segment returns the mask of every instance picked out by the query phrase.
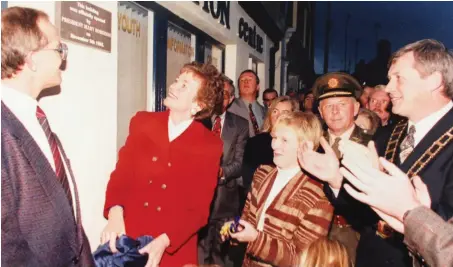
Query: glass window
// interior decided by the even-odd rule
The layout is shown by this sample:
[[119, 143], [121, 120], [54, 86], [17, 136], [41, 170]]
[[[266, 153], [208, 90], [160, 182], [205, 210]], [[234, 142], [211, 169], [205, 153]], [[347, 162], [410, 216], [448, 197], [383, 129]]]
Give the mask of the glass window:
[[187, 63], [195, 60], [195, 37], [196, 36], [170, 22], [168, 24], [167, 52], [167, 77], [166, 81], [167, 87], [176, 79], [179, 74], [180, 69]]
[[223, 72], [222, 67], [223, 64], [222, 59], [222, 49], [214, 45], [207, 43], [206, 42], [205, 46], [204, 57], [204, 61], [205, 63], [209, 63], [215, 66], [219, 71], [219, 72]]

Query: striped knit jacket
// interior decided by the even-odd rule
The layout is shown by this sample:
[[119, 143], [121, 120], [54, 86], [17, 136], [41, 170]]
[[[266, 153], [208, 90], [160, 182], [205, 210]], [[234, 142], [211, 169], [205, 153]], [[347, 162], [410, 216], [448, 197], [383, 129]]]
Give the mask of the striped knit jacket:
[[[312, 242], [323, 236], [327, 236], [328, 231], [333, 214], [333, 208], [323, 192], [323, 187], [321, 183], [311, 178], [301, 171], [296, 175], [297, 179], [291, 179], [269, 206], [265, 215], [265, 222], [263, 231], [259, 231], [256, 240], [248, 245], [243, 266], [249, 267], [260, 266], [297, 266], [302, 250]], [[251, 190], [248, 196], [241, 219], [250, 223], [256, 228], [266, 200], [270, 192], [277, 175], [277, 168], [269, 166], [261, 166], [254, 175]]]

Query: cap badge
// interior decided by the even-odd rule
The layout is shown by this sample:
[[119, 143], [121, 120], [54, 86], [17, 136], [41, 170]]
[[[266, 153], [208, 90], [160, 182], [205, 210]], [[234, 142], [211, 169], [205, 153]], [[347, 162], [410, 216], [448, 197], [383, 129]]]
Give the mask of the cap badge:
[[338, 85], [339, 84], [338, 79], [334, 78], [330, 78], [332, 79], [329, 79], [328, 84], [329, 88], [336, 88]]

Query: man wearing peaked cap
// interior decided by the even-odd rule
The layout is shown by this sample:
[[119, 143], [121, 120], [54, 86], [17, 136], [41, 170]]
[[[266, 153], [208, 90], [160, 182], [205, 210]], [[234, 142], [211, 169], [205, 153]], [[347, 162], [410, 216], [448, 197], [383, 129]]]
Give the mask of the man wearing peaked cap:
[[[319, 111], [328, 128], [324, 135], [335, 153], [338, 159], [342, 157], [338, 148], [340, 140], [350, 140], [365, 145], [371, 140], [372, 136], [367, 134], [359, 127], [355, 125], [355, 117], [357, 116], [360, 106], [357, 100], [360, 96], [362, 89], [358, 81], [349, 74], [338, 72], [331, 72], [320, 77], [316, 80], [312, 89], [315, 97], [319, 103]], [[339, 241], [345, 245], [351, 260], [355, 262], [356, 250], [359, 239], [359, 235], [353, 228], [360, 219], [353, 209], [342, 209], [341, 207], [335, 209], [331, 230], [329, 236], [331, 239]], [[326, 189], [327, 196], [332, 195], [327, 193]], [[316, 176], [316, 173], [312, 173]]]
[[355, 78], [348, 74], [339, 72], [332, 72], [324, 75], [318, 78], [315, 82], [313, 86], [313, 91], [315, 98], [319, 101], [332, 97], [353, 97], [357, 99], [361, 96], [362, 89], [359, 83]]

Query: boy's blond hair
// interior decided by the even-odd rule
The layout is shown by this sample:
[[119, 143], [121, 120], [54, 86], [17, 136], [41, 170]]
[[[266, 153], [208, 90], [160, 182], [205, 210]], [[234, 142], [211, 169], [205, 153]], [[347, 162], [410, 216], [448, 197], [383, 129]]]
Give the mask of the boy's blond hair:
[[298, 138], [299, 142], [305, 141], [309, 141], [313, 142], [315, 151], [318, 148], [322, 134], [322, 126], [317, 116], [311, 113], [298, 111], [286, 114], [282, 114], [277, 121], [273, 128], [274, 129], [281, 126], [285, 126], [294, 129]]
[[339, 241], [335, 240], [330, 240], [326, 238], [320, 238], [312, 243], [303, 251], [301, 256], [300, 261], [299, 267], [351, 267], [347, 251], [344, 245], [342, 245]]

